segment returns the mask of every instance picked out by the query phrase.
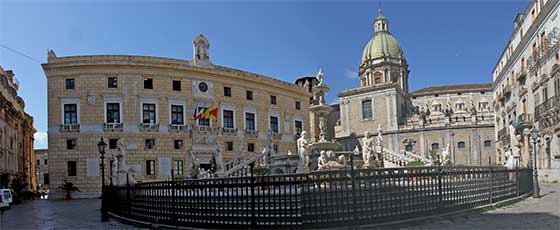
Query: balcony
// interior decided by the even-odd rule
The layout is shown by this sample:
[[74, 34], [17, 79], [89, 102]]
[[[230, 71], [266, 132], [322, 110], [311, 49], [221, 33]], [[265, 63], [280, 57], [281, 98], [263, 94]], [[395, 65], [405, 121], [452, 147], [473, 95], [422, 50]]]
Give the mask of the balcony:
[[153, 131], [155, 132], [159, 131], [159, 124], [145, 123], [143, 123], [139, 125], [139, 127], [140, 131], [145, 132], [149, 132]]
[[80, 124], [64, 124], [60, 125], [60, 132], [79, 132], [80, 130]]
[[188, 127], [186, 125], [180, 124], [170, 124], [169, 127], [169, 131], [172, 132], [184, 132], [188, 131]]
[[196, 125], [192, 127], [193, 134], [198, 135], [217, 135], [220, 133], [220, 129], [219, 127], [205, 126], [200, 126]]
[[522, 113], [524, 114], [520, 114], [517, 118], [517, 120], [514, 124], [514, 127], [519, 130], [530, 129], [533, 125], [533, 118], [532, 114]]
[[224, 127], [220, 129], [222, 130], [221, 131], [222, 135], [229, 136], [236, 136], [238, 131], [238, 129], [236, 128], [229, 128]]
[[556, 125], [560, 122], [560, 95], [556, 96], [548, 99], [544, 102], [539, 105], [535, 108], [535, 120], [540, 123], [541, 123], [541, 127], [548, 127]]
[[104, 123], [104, 131], [107, 132], [123, 131], [123, 123]]
[[527, 72], [524, 71], [520, 73], [517, 73], [516, 77], [517, 83], [518, 81], [520, 85], [524, 85], [527, 78]]
[[505, 127], [498, 131], [498, 141], [500, 141], [502, 142], [502, 146], [505, 146], [510, 144], [510, 140], [508, 134], [508, 127]]
[[245, 137], [256, 138], [258, 138], [259, 132], [258, 130], [245, 129], [244, 133], [245, 135]]

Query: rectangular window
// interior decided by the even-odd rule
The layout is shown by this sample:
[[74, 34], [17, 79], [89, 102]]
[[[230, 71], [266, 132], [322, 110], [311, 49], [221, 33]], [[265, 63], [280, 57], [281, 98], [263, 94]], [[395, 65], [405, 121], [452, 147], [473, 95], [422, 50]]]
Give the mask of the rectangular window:
[[460, 148], [461, 149], [466, 147], [466, 146], [465, 142], [461, 141], [462, 142], [458, 142], [458, 148]]
[[270, 103], [274, 105], [278, 104], [277, 103], [277, 99], [276, 96], [270, 96]]
[[181, 140], [174, 140], [174, 149], [182, 149], [183, 147], [183, 141]]
[[120, 123], [120, 104], [118, 103], [107, 103], [106, 106], [106, 116], [107, 118], [106, 123]]
[[67, 139], [66, 142], [66, 146], [67, 150], [72, 150], [76, 149], [77, 142], [76, 139]]
[[253, 113], [246, 112], [245, 115], [245, 129], [250, 130], [255, 130], [255, 114]]
[[300, 110], [301, 108], [301, 103], [298, 101], [296, 101], [295, 104], [295, 108], [296, 110]]
[[224, 87], [224, 96], [227, 97], [231, 97], [232, 93], [231, 92], [231, 88], [229, 87]]
[[73, 79], [66, 79], [66, 89], [74, 89], [75, 87], [75, 79], [71, 78]]
[[183, 125], [184, 123], [184, 119], [183, 106], [179, 105], [172, 105], [171, 108], [171, 118], [172, 124], [177, 125]]
[[270, 128], [274, 133], [278, 133], [279, 131], [278, 121], [278, 117], [272, 116], [270, 116]]
[[492, 141], [490, 140], [485, 140], [484, 143], [484, 147], [491, 147], [492, 145]]
[[174, 172], [175, 170], [175, 175], [183, 175], [183, 160], [175, 160], [175, 167]]
[[154, 149], [155, 147], [155, 139], [146, 139], [145, 142], [145, 149]]
[[46, 173], [42, 176], [44, 176], [44, 185], [49, 185], [50, 184], [50, 180], [49, 175], [50, 174]]
[[274, 153], [278, 153], [278, 146], [279, 145], [275, 144], [274, 143], [273, 148]]
[[362, 118], [363, 120], [372, 119], [372, 100], [370, 99], [366, 99], [368, 100], [364, 100], [361, 102], [362, 106]]
[[251, 91], [246, 91], [246, 100], [253, 100], [253, 92]]
[[40, 166], [40, 162], [42, 161], [38, 160], [36, 162], [37, 166]]
[[455, 103], [455, 108], [458, 110], [464, 110], [465, 106], [465, 104], [463, 103], [457, 103], [456, 105]]
[[[198, 119], [197, 121], [199, 126], [204, 126], [209, 127], [210, 125], [210, 119]], [[196, 114], [198, 114], [206, 109], [205, 107], [198, 107], [197, 110]]]
[[44, 159], [44, 165], [48, 165], [48, 159]]
[[117, 88], [118, 86], [117, 77], [108, 77], [108, 88]]
[[233, 151], [233, 142], [225, 142], [226, 146], [226, 151]]
[[479, 102], [479, 109], [482, 110], [486, 110], [488, 107], [488, 102]]
[[77, 118], [77, 104], [65, 104], [64, 107], [64, 124], [76, 124], [78, 123]]
[[172, 87], [173, 91], [181, 91], [181, 81], [177, 80], [173, 80], [172, 83]]
[[117, 147], [117, 143], [119, 139], [109, 139], [109, 149], [116, 149]]
[[77, 162], [75, 161], [67, 161], [67, 176], [77, 176]]
[[153, 79], [151, 78], [144, 78], [144, 89], [153, 89]]
[[247, 151], [250, 152], [255, 152], [255, 144], [253, 143], [248, 143]]
[[298, 120], [295, 120], [294, 122], [296, 134], [298, 136], [300, 135], [303, 129], [303, 122]]
[[233, 111], [229, 110], [223, 110], [223, 127], [226, 128], [234, 128], [234, 115]]
[[146, 160], [146, 175], [155, 175], [155, 160]]
[[154, 104], [143, 104], [143, 123], [146, 124], [155, 124], [156, 122], [156, 105]]

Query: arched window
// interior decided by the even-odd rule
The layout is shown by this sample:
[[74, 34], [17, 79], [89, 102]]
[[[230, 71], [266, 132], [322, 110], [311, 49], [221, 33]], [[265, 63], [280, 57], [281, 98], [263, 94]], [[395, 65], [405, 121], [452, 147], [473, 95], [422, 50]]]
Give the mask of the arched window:
[[464, 141], [459, 141], [461, 142], [458, 142], [457, 146], [458, 144], [458, 148], [463, 149], [461, 148], [465, 148], [466, 145]]
[[491, 147], [492, 145], [492, 141], [490, 140], [485, 140], [484, 143], [484, 147]]
[[432, 143], [431, 145], [431, 149], [434, 150], [439, 150], [439, 144], [437, 143]]

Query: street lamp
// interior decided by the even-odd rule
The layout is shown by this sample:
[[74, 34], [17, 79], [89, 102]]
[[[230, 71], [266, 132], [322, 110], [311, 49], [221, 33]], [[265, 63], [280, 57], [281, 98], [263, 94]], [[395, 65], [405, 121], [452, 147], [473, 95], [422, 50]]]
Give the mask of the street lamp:
[[537, 153], [536, 149], [537, 147], [537, 143], [540, 142], [539, 136], [539, 132], [534, 126], [530, 132], [531, 139], [531, 143], [533, 144], [533, 172], [533, 198], [539, 198], [539, 186], [538, 181], [537, 162]]
[[107, 145], [104, 141], [102, 136], [101, 138], [97, 145], [99, 154], [100, 154], [100, 163], [102, 180], [101, 193], [102, 202], [101, 203], [101, 222], [105, 222], [109, 220], [108, 215], [106, 208], [106, 197], [104, 196], [105, 186], [104, 165], [105, 153], [105, 149]]

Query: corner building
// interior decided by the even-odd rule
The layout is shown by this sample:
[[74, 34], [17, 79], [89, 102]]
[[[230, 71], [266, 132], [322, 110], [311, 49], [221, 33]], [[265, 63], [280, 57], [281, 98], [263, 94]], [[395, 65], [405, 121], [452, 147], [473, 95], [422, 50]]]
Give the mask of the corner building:
[[[493, 89], [495, 104], [496, 119], [497, 157], [505, 161], [509, 151], [521, 166], [532, 167], [533, 152], [536, 152], [537, 165], [539, 177], [543, 180], [548, 181], [560, 180], [560, 0], [534, 0], [529, 3], [525, 11], [516, 16], [514, 22], [514, 30], [495, 65], [493, 72]], [[531, 142], [530, 131], [533, 127], [539, 130], [538, 142], [535, 146]]]
[[33, 118], [25, 112], [25, 102], [17, 93], [19, 89], [19, 84], [16, 79], [13, 71], [4, 69], [0, 66], [0, 172], [1, 176], [0, 181], [3, 185], [8, 185], [10, 180], [17, 176], [22, 178], [28, 185], [27, 189], [34, 191], [36, 188], [36, 179], [34, 147], [34, 134], [36, 131], [33, 125]]
[[[75, 197], [96, 197], [100, 194], [101, 180], [99, 153], [96, 146], [102, 136], [107, 144], [107, 158], [105, 170], [106, 181], [109, 181], [111, 156], [116, 153], [117, 142], [120, 138], [125, 146], [125, 159], [137, 181], [151, 181], [171, 178], [171, 168], [175, 178], [188, 177], [192, 158], [198, 159], [202, 167], [208, 168], [218, 143], [221, 147], [225, 164], [237, 160], [238, 152], [242, 151], [246, 159], [271, 146], [274, 154], [285, 154], [296, 150], [295, 137], [303, 130], [308, 130], [309, 103], [310, 93], [305, 89], [283, 81], [252, 73], [212, 64], [210, 60], [208, 41], [201, 35], [193, 41], [194, 60], [181, 60], [155, 57], [114, 55], [57, 57], [53, 51], [49, 51], [48, 61], [43, 68], [48, 81], [49, 169], [51, 187], [56, 188], [66, 179], [73, 182], [81, 190]], [[217, 108], [217, 119], [195, 119], [195, 115], [205, 108]], [[62, 198], [63, 192], [52, 190], [50, 198]]]

